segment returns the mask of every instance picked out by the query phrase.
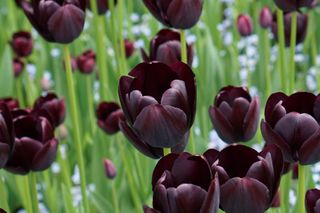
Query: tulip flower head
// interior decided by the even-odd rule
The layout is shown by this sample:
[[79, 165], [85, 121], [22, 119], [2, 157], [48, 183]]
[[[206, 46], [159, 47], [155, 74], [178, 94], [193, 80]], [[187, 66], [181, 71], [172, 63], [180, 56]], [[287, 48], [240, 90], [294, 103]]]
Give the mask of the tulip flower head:
[[305, 197], [305, 204], [307, 211], [307, 213], [316, 213], [320, 212], [320, 190], [318, 189], [311, 189], [307, 191]]
[[118, 132], [119, 130], [119, 122], [125, 119], [124, 116], [123, 112], [119, 105], [113, 102], [103, 102], [99, 104], [97, 108], [96, 113], [98, 120], [98, 126], [108, 134], [114, 134]]
[[20, 57], [25, 57], [29, 56], [32, 52], [33, 47], [33, 43], [32, 38], [30, 33], [25, 31], [20, 31], [13, 34], [12, 39], [10, 43], [12, 48], [17, 56]]
[[14, 75], [16, 77], [20, 76], [23, 71], [25, 65], [23, 61], [19, 58], [14, 58], [13, 61], [13, 65], [12, 63]]
[[103, 164], [104, 162], [105, 173], [107, 177], [107, 178], [111, 179], [114, 179], [115, 178], [117, 173], [116, 168], [112, 161], [108, 159], [104, 159]]
[[91, 50], [87, 50], [79, 56], [78, 56], [76, 60], [77, 66], [81, 73], [88, 74], [92, 73], [94, 71], [96, 64], [96, 56], [95, 52]]
[[135, 48], [134, 45], [135, 44], [128, 39], [125, 39], [124, 42], [125, 50], [125, 54], [126, 58], [130, 58], [134, 52]]
[[302, 7], [311, 7], [314, 2], [314, 0], [274, 0], [274, 1], [278, 8], [279, 8], [285, 12], [300, 11], [298, 10]]
[[[109, 2], [110, 0], [96, 0], [97, 8], [99, 16], [100, 15], [102, 15], [106, 13], [109, 9]], [[87, 8], [91, 10], [91, 3], [90, 5], [91, 0], [86, 0], [86, 4]], [[117, 3], [117, 0], [111, 0], [113, 1], [114, 1], [114, 5], [118, 4]]]
[[6, 104], [10, 111], [16, 108], [19, 108], [19, 101], [16, 99], [9, 97], [5, 97], [7, 98], [1, 98], [0, 100], [0, 104], [4, 103], [5, 104]]
[[266, 29], [271, 27], [272, 26], [273, 18], [271, 10], [267, 7], [264, 7], [260, 12], [259, 19], [259, 23], [261, 27]]
[[246, 37], [251, 35], [253, 31], [253, 25], [252, 20], [250, 16], [245, 14], [242, 14], [238, 16], [237, 21], [237, 27], [239, 32], [242, 37]]

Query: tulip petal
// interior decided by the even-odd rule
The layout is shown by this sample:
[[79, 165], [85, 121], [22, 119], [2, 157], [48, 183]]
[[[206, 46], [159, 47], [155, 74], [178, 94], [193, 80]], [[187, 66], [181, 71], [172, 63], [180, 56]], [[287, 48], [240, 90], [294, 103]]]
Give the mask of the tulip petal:
[[127, 94], [131, 93], [130, 92], [130, 88], [133, 80], [133, 78], [126, 76], [122, 76], [119, 81], [119, 83], [118, 92], [121, 105], [122, 108], [126, 118], [129, 123], [130, 124], [132, 125], [134, 120], [132, 116], [130, 115], [126, 100]]
[[220, 189], [218, 175], [216, 174], [209, 187], [205, 201], [204, 201], [200, 211], [200, 213], [217, 213], [219, 208], [220, 200]]
[[203, 155], [204, 157], [207, 161], [210, 167], [211, 167], [214, 162], [218, 159], [219, 151], [218, 151], [214, 149], [210, 149], [206, 151]]
[[319, 124], [320, 122], [320, 96], [318, 95], [314, 103], [313, 110], [314, 117], [315, 117]]
[[221, 185], [223, 184], [231, 178], [229, 176], [223, 167], [213, 164], [211, 167], [212, 173], [216, 173], [218, 176], [220, 185]]
[[316, 203], [319, 201], [320, 197], [320, 190], [316, 189], [311, 189], [307, 191], [305, 197], [305, 205], [308, 213], [316, 213], [316, 212], [314, 208], [316, 207]]
[[[179, 212], [188, 213], [193, 213], [197, 212], [201, 209], [202, 205], [206, 199], [207, 193], [204, 189], [196, 185], [190, 184], [182, 184], [177, 187], [176, 192], [177, 193], [173, 193], [172, 199], [169, 192], [168, 195], [169, 200], [174, 199], [176, 200]], [[170, 211], [173, 212], [178, 212], [176, 211]]]
[[4, 167], [8, 160], [10, 153], [10, 146], [7, 144], [0, 141], [0, 169]]
[[320, 150], [320, 129], [317, 130], [310, 138], [303, 143], [299, 150], [299, 160], [300, 164], [305, 165], [312, 165], [320, 161], [320, 154], [319, 156]]
[[159, 9], [154, 0], [143, 0], [143, 1], [145, 5], [149, 10], [154, 17], [163, 24], [168, 26], [169, 25], [165, 19], [164, 20]]
[[259, 117], [260, 102], [258, 97], [254, 97], [251, 102], [247, 113], [244, 119], [243, 123], [244, 137], [244, 141], [248, 141], [248, 140], [252, 139], [256, 132], [258, 127]]
[[55, 159], [58, 145], [58, 141], [56, 139], [52, 139], [52, 140], [46, 142], [46, 143], [42, 148], [34, 157], [32, 163], [31, 169], [34, 171], [42, 171], [46, 169], [52, 164]]
[[[272, 127], [274, 126], [276, 121], [275, 122], [273, 118], [274, 116], [274, 108], [275, 108], [277, 104], [282, 103], [288, 96], [281, 92], [276, 92], [278, 93], [273, 93], [268, 99], [265, 108], [265, 119], [271, 126]], [[278, 112], [277, 114], [279, 114]]]
[[242, 87], [226, 86], [221, 89], [215, 99], [214, 104], [214, 105], [218, 107], [223, 101], [227, 102], [230, 106], [233, 106], [233, 101], [237, 98], [241, 97], [244, 98], [250, 102], [251, 102], [251, 97], [246, 87]]
[[144, 213], [162, 213], [158, 211], [145, 205], [143, 207]]
[[210, 107], [209, 112], [211, 120], [216, 131], [220, 138], [227, 143], [234, 143], [235, 141], [232, 134], [233, 132], [233, 128], [231, 125], [231, 124], [226, 118], [219, 110], [218, 108], [214, 107]]
[[183, 137], [180, 143], [175, 146], [171, 148], [171, 152], [174, 153], [180, 153], [184, 151], [188, 142], [189, 138], [190, 131], [187, 131]]
[[233, 132], [233, 136], [235, 140], [235, 142], [243, 141], [244, 140], [243, 137], [244, 131], [243, 129], [244, 119], [248, 111], [250, 104], [247, 100], [241, 97], [239, 97], [234, 100], [232, 108], [231, 125], [232, 125], [234, 130]]
[[314, 103], [316, 99], [316, 97], [313, 93], [305, 92], [296, 92], [285, 99], [282, 104], [285, 108], [288, 114], [290, 112], [306, 113], [312, 115], [313, 115], [313, 111]]
[[158, 210], [162, 213], [170, 213], [174, 211], [171, 211], [171, 210], [167, 193], [167, 189], [161, 184], [157, 184], [154, 189], [153, 198], [153, 207]]

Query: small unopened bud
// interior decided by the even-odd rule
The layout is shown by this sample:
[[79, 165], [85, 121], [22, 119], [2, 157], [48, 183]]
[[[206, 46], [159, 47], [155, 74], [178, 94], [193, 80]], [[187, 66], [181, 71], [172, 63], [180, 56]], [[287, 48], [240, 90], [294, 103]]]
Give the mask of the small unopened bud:
[[117, 173], [116, 168], [112, 162], [112, 161], [108, 159], [104, 159], [103, 163], [104, 162], [105, 173], [107, 177], [107, 178], [112, 179], [114, 179]]
[[267, 29], [265, 28], [269, 28], [273, 25], [272, 24], [273, 19], [272, 14], [269, 8], [268, 7], [264, 7], [260, 12], [259, 21], [259, 23], [261, 27]]
[[126, 58], [127, 58], [131, 57], [134, 52], [134, 48], [135, 50], [134, 46], [133, 41], [132, 43], [129, 39], [125, 39], [124, 41], [125, 51]]
[[24, 62], [19, 58], [14, 58], [13, 61], [13, 66], [14, 76], [17, 77], [21, 74], [24, 68]]
[[241, 36], [246, 37], [252, 34], [253, 28], [253, 26], [251, 18], [249, 15], [241, 14], [243, 15], [239, 15], [237, 21], [237, 27], [239, 32]]

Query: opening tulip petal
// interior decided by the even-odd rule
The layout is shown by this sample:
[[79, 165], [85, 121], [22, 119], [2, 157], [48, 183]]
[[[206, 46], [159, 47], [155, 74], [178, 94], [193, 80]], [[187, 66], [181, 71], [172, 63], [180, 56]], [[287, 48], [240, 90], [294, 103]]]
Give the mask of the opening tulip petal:
[[143, 1], [145, 5], [156, 19], [162, 23], [166, 25], [170, 25], [163, 19], [162, 14], [160, 10], [154, 0], [143, 0]]
[[314, 103], [316, 99], [316, 97], [314, 94], [307, 92], [298, 92], [289, 96], [284, 100], [282, 104], [285, 108], [288, 114], [290, 112], [306, 113], [312, 115], [313, 115], [313, 111]]
[[315, 209], [317, 201], [320, 199], [320, 190], [316, 189], [311, 189], [306, 192], [305, 201], [305, 205], [308, 213], [316, 213]]
[[258, 97], [254, 97], [251, 102], [247, 113], [244, 119], [243, 123], [244, 137], [244, 141], [248, 141], [248, 140], [252, 139], [256, 132], [258, 127], [259, 120], [259, 116], [260, 102]]
[[232, 134], [233, 134], [233, 128], [231, 125], [231, 124], [224, 115], [224, 114], [221, 113], [219, 109], [215, 107], [211, 107], [209, 110], [210, 117], [214, 127], [218, 134], [220, 138], [224, 141], [228, 143], [234, 143], [235, 141]]
[[167, 193], [167, 189], [161, 184], [157, 184], [154, 190], [153, 199], [153, 207], [163, 213], [170, 213], [173, 211], [171, 211], [169, 206], [170, 206]]
[[220, 189], [218, 176], [217, 173], [211, 182], [211, 183], [209, 187], [205, 201], [204, 201], [200, 211], [200, 213], [217, 213], [219, 208], [220, 200]]
[[218, 159], [219, 151], [218, 151], [214, 149], [210, 149], [206, 151], [203, 155], [204, 157], [207, 161], [210, 167], [211, 167], [214, 162]]
[[4, 167], [6, 164], [8, 160], [10, 153], [10, 146], [8, 144], [4, 143], [1, 140], [0, 142], [0, 169]]
[[250, 104], [247, 100], [241, 97], [235, 99], [232, 108], [232, 113], [230, 122], [233, 127], [234, 132], [233, 133], [234, 139], [236, 140], [235, 142], [243, 141], [243, 137], [244, 131], [243, 127], [244, 119], [248, 111]]
[[46, 142], [46, 143], [42, 148], [35, 156], [33, 160], [31, 169], [34, 171], [42, 171], [46, 169], [52, 164], [55, 159], [57, 151], [58, 146], [58, 142], [56, 139], [52, 139], [52, 140]]
[[272, 127], [276, 124], [273, 121], [273, 116], [276, 105], [280, 103], [281, 104], [288, 96], [281, 92], [276, 92], [278, 93], [273, 93], [268, 99], [265, 108], [265, 119]]
[[320, 130], [318, 129], [310, 138], [303, 143], [299, 150], [299, 162], [303, 165], [312, 165], [320, 161], [320, 154], [319, 156], [320, 150], [320, 142], [319, 144], [320, 138]]

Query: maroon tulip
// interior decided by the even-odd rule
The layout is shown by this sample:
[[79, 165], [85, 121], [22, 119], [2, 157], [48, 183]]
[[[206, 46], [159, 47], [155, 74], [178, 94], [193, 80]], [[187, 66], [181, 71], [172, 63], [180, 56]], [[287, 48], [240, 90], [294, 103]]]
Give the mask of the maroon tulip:
[[217, 176], [213, 177], [207, 161], [202, 156], [194, 156], [186, 152], [179, 154], [170, 154], [164, 157], [159, 161], [154, 170], [152, 179], [153, 195], [153, 205], [154, 209], [144, 206], [144, 213], [154, 213], [158, 212], [165, 213], [192, 213], [196, 212], [203, 213], [214, 213], [218, 212], [219, 204], [219, 185]]
[[12, 63], [14, 75], [16, 77], [20, 76], [23, 71], [25, 65], [23, 61], [19, 58], [14, 58], [13, 61], [13, 65]]
[[53, 93], [49, 93], [45, 96], [42, 96], [38, 98], [35, 102], [32, 112], [37, 115], [40, 116], [46, 117], [50, 122], [53, 127], [56, 127], [63, 123], [65, 118], [65, 103], [64, 99], [58, 99], [57, 95]]
[[218, 94], [215, 98], [214, 105], [209, 108], [209, 113], [213, 124], [220, 138], [227, 143], [246, 142], [253, 138], [256, 132], [259, 120], [259, 97], [250, 98], [251, 97], [247, 89], [248, 88], [228, 86], [221, 89]]
[[318, 123], [320, 120], [320, 112], [319, 108], [320, 104], [320, 96], [315, 96], [314, 94], [305, 92], [298, 92], [288, 96], [280, 92], [271, 95], [266, 103], [265, 114], [265, 121], [262, 119], [261, 126], [261, 131], [266, 143], [276, 144], [282, 151], [284, 156], [285, 161], [291, 163], [299, 161], [300, 164], [305, 165], [314, 164], [320, 160], [320, 128]]
[[151, 63], [142, 63], [136, 66], [129, 74], [129, 76], [122, 76], [119, 83], [119, 95], [126, 122], [120, 122], [120, 128], [134, 146], [140, 151], [149, 157], [158, 158], [163, 155], [163, 148], [170, 148], [175, 152], [182, 152], [186, 145], [190, 128], [194, 120], [196, 104], [196, 96], [195, 77], [189, 66], [181, 62], [178, 62], [170, 66], [159, 62], [153, 62]]
[[198, 21], [201, 15], [202, 11], [203, 4], [203, 0], [170, 0], [172, 1], [164, 0], [143, 0], [144, 4], [149, 10], [155, 18], [163, 24], [169, 27], [173, 27], [179, 29], [187, 29], [193, 27]]
[[245, 14], [242, 14], [238, 16], [237, 21], [237, 27], [239, 32], [242, 37], [246, 37], [251, 35], [253, 31], [253, 25], [252, 20], [250, 16]]
[[85, 20], [85, 12], [86, 2], [83, 0], [33, 0], [30, 2], [27, 0], [20, 0], [20, 4], [24, 12], [33, 26], [39, 33], [45, 39], [50, 42], [63, 43], [63, 44], [70, 43], [78, 37], [81, 33], [83, 29]]
[[96, 55], [94, 51], [92, 50], [87, 50], [79, 56], [78, 56], [76, 60], [77, 66], [77, 67], [80, 71], [80, 72], [85, 74], [89, 74], [93, 72], [96, 66]]
[[313, 0], [274, 0], [274, 1], [277, 6], [278, 7], [285, 12], [300, 11], [299, 8], [304, 7], [311, 7]]
[[[297, 27], [296, 40], [296, 44], [302, 43], [304, 40], [306, 36], [308, 23], [308, 16], [300, 13], [298, 11], [297, 16]], [[285, 43], [286, 47], [289, 47], [290, 45], [291, 31], [291, 13], [285, 13], [284, 16], [284, 25]], [[277, 17], [275, 14], [273, 15], [272, 32], [273, 34], [276, 39], [278, 39]]]
[[12, 110], [16, 108], [19, 108], [19, 101], [16, 99], [10, 98], [12, 97], [9, 97], [5, 98], [1, 98], [0, 100], [0, 104], [4, 103], [8, 106], [9, 110]]
[[[164, 29], [160, 31], [159, 31], [155, 37], [151, 40], [150, 45], [150, 52], [149, 57], [146, 52], [142, 49], [142, 57], [145, 62], [155, 61], [159, 61], [166, 64], [170, 66], [172, 64], [178, 61], [181, 61], [181, 51], [180, 34], [179, 32], [168, 29]], [[193, 50], [192, 45], [187, 45], [187, 46], [188, 63], [190, 67], [192, 65], [193, 57]]]
[[31, 171], [42, 171], [46, 169], [51, 165], [55, 158], [57, 150], [58, 142], [54, 137], [54, 130], [49, 121], [44, 117], [38, 117], [30, 114], [26, 115], [19, 116], [13, 119], [14, 126], [15, 132], [15, 145], [11, 156], [5, 167], [8, 171], [18, 174], [26, 174]]
[[[109, 9], [109, 1], [111, 0], [96, 0], [97, 7], [98, 11], [98, 14], [101, 15], [105, 14]], [[91, 10], [91, 3], [90, 5], [91, 0], [86, 0], [86, 2], [87, 8]], [[117, 3], [117, 0], [112, 0], [114, 1], [114, 5], [118, 4]]]
[[[270, 207], [278, 189], [280, 181], [283, 164], [283, 160], [281, 152], [275, 145], [266, 146], [260, 154], [258, 152], [251, 148], [239, 144], [237, 145], [232, 145], [224, 149], [219, 153], [218, 158], [212, 165], [211, 169], [214, 174], [216, 171], [219, 177], [220, 191], [220, 208], [229, 213], [262, 213]], [[204, 154], [207, 156], [211, 154]]]
[[272, 26], [273, 18], [271, 10], [267, 7], [264, 7], [260, 12], [259, 19], [259, 23], [261, 27], [266, 29], [271, 27]]
[[111, 160], [107, 159], [106, 159], [103, 161], [104, 165], [105, 173], [107, 178], [112, 179], [114, 179], [117, 173], [116, 168], [112, 162]]
[[11, 42], [11, 46], [14, 51], [18, 57], [25, 57], [29, 56], [32, 52], [33, 47], [33, 43], [32, 38], [30, 33], [25, 31], [20, 31], [13, 34]]
[[125, 119], [124, 116], [123, 112], [119, 106], [119, 105], [113, 102], [103, 102], [98, 105], [96, 112], [96, 115], [98, 119], [97, 124], [98, 122], [98, 126], [108, 134], [113, 134], [118, 132], [119, 130], [119, 122]]
[[14, 144], [14, 132], [13, 128], [12, 117], [10, 111], [8, 107], [5, 103], [1, 103], [0, 106], [0, 168], [3, 168], [7, 162], [11, 154]]
[[124, 40], [125, 52], [126, 58], [130, 58], [134, 52], [135, 48], [134, 45], [135, 44], [128, 39], [126, 39]]
[[308, 213], [319, 213], [320, 211], [320, 190], [316, 189], [311, 189], [307, 191], [305, 197], [305, 204], [307, 212]]

